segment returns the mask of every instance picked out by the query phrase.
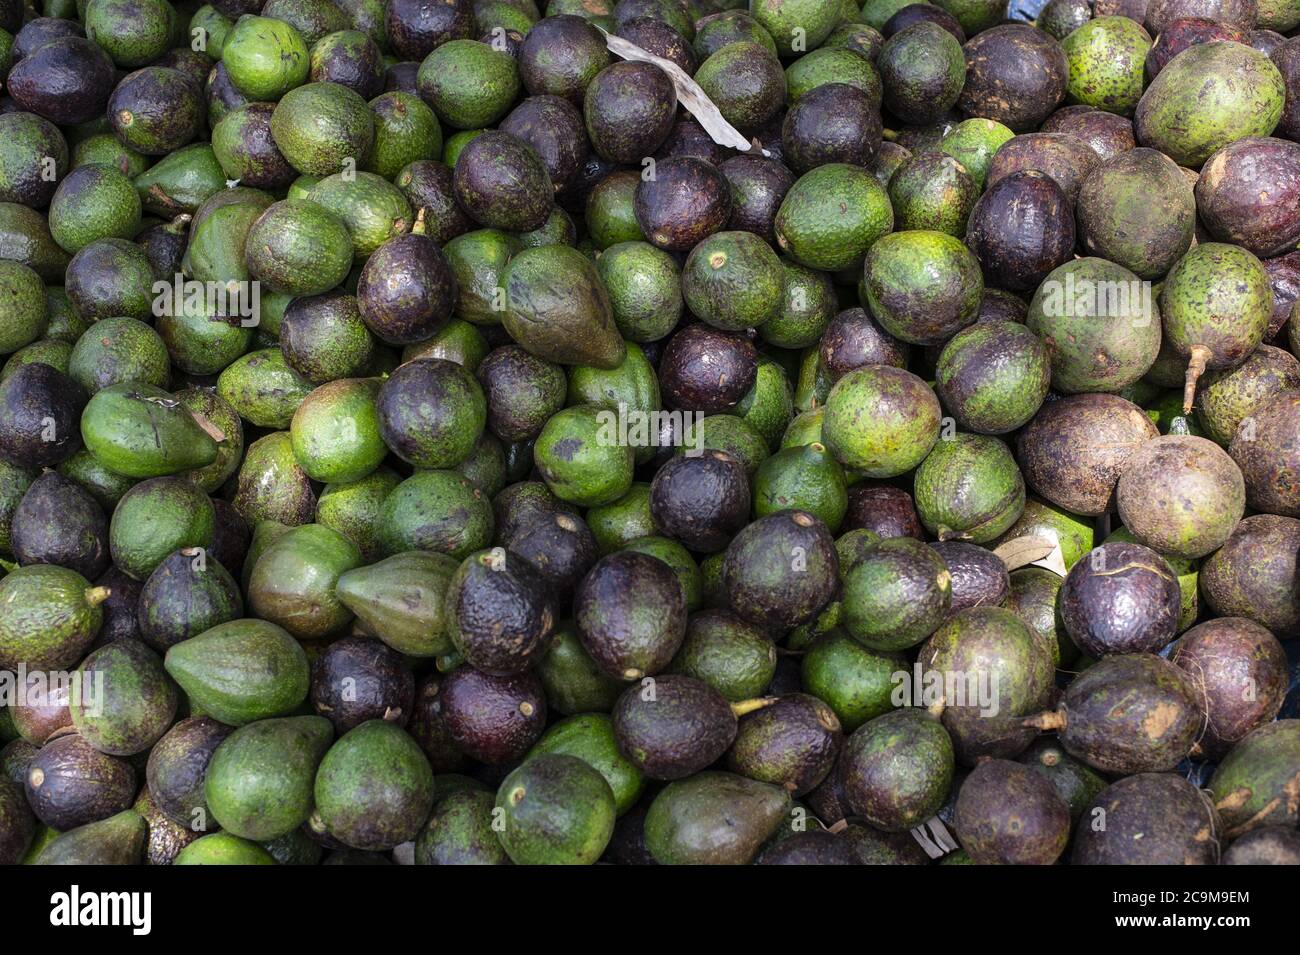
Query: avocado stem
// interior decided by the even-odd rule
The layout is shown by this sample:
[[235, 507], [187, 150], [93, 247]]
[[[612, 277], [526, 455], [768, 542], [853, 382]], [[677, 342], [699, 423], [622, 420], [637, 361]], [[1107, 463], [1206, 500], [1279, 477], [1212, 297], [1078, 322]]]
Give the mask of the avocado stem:
[[747, 714], [768, 706], [777, 701], [777, 697], [773, 696], [759, 697], [753, 698], [731, 704], [731, 709], [734, 715], [738, 718]]
[[1067, 726], [1066, 713], [1059, 711], [1048, 711], [1026, 719], [1022, 724], [1023, 726], [1049, 732], [1062, 730]]
[[422, 205], [417, 212], [415, 220], [410, 230], [412, 234], [424, 235], [426, 232], [426, 220], [425, 216], [426, 210]]
[[105, 601], [110, 597], [112, 592], [110, 588], [103, 586], [96, 586], [85, 589], [84, 593], [84, 600], [91, 606], [97, 606]]
[[1184, 414], [1190, 414], [1193, 408], [1197, 384], [1199, 379], [1206, 369], [1208, 361], [1212, 356], [1211, 350], [1206, 346], [1198, 344], [1191, 347], [1184, 385], [1183, 408]]

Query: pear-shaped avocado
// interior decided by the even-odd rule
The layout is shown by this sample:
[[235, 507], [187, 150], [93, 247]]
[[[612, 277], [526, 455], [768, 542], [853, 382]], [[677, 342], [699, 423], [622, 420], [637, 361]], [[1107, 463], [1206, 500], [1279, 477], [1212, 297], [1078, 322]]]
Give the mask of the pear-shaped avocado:
[[517, 343], [535, 356], [562, 364], [588, 365], [604, 369], [617, 368], [624, 360], [626, 348], [614, 322], [611, 303], [593, 263], [576, 249], [560, 244], [525, 249], [512, 258], [501, 277], [506, 307], [501, 317], [503, 325]]
[[97, 459], [114, 472], [136, 478], [156, 477], [207, 466], [217, 458], [217, 440], [202, 427], [193, 414], [182, 402], [161, 389], [139, 383], [122, 383], [102, 389], [93, 396], [82, 413], [81, 434], [86, 446]]
[[434, 778], [427, 759], [412, 737], [399, 727], [383, 720], [371, 720], [349, 731], [330, 748], [321, 763], [315, 782], [316, 809], [310, 824], [313, 830], [354, 848], [372, 851], [386, 850], [416, 837], [428, 816], [434, 800]]
[[334, 737], [329, 721], [319, 716], [300, 716], [258, 721], [235, 730], [216, 748], [208, 765], [204, 787], [206, 801], [214, 819], [227, 831], [246, 839], [264, 841], [283, 836], [305, 823], [311, 815], [313, 787], [317, 768]]
[[148, 833], [148, 827], [144, 817], [133, 809], [127, 809], [113, 816], [75, 828], [60, 835], [47, 845], [36, 860], [38, 865], [135, 865], [140, 863]]
[[103, 619], [102, 603], [110, 596], [106, 588], [94, 587], [80, 574], [68, 568], [40, 564], [17, 568], [0, 581], [0, 667], [15, 669], [22, 663], [33, 669], [66, 669], [76, 664], [99, 632]]
[[170, 217], [194, 212], [208, 199], [226, 188], [226, 179], [212, 146], [207, 143], [195, 143], [164, 156], [133, 180], [144, 210], [159, 216]]
[[405, 551], [373, 564], [349, 570], [339, 577], [335, 590], [338, 600], [355, 614], [362, 628], [402, 654], [420, 657], [442, 656], [454, 650], [450, 634], [450, 609], [446, 600], [447, 587], [458, 567], [457, 561], [448, 555], [418, 551]]
[[245, 619], [222, 624], [172, 647], [167, 653], [164, 664], [167, 671], [185, 691], [193, 708], [231, 726], [241, 726], [259, 719], [283, 715], [292, 711], [306, 698], [310, 680], [308, 659], [301, 646], [282, 628], [265, 620]]
[[613, 832], [616, 813], [613, 793], [604, 776], [581, 758], [563, 753], [549, 752], [531, 758], [505, 778], [497, 794], [496, 804], [503, 822], [500, 837], [501, 843], [514, 862], [521, 865], [594, 864], [604, 851]]
[[352, 619], [352, 612], [338, 600], [335, 588], [341, 574], [361, 565], [361, 556], [355, 544], [338, 532], [318, 524], [308, 524], [293, 529], [275, 541], [258, 559], [249, 582], [249, 601], [251, 609], [261, 618], [277, 624], [299, 639], [317, 639], [339, 634]]
[[178, 702], [176, 687], [166, 674], [158, 656], [138, 641], [119, 639], [91, 653], [81, 665], [70, 707], [72, 721], [79, 734], [94, 748], [112, 755], [128, 756], [147, 751], [166, 731], [174, 718]]
[[173, 865], [276, 865], [276, 860], [266, 849], [254, 842], [223, 832], [216, 832], [202, 837], [187, 845], [176, 857]]
[[645, 843], [654, 860], [664, 865], [749, 864], [777, 830], [790, 811], [792, 804], [788, 793], [779, 787], [723, 772], [707, 771], [670, 784], [657, 795], [645, 817]]

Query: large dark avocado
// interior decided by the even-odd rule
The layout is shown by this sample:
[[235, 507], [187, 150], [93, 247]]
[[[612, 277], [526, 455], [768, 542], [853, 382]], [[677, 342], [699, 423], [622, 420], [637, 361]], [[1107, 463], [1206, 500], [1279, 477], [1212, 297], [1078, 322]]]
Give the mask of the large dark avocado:
[[134, 800], [137, 783], [136, 772], [128, 762], [95, 750], [76, 733], [66, 731], [42, 746], [29, 765], [25, 781], [27, 800], [38, 819], [56, 830], [64, 831], [111, 816], [128, 808]]
[[92, 496], [78, 484], [55, 472], [46, 472], [33, 482], [14, 511], [10, 528], [12, 552], [20, 564], [53, 564], [71, 568], [90, 580], [98, 577], [108, 566], [108, 525], [102, 509]]
[[608, 161], [636, 166], [642, 159], [653, 155], [671, 131], [676, 112], [677, 96], [672, 81], [662, 69], [650, 63], [631, 61], [620, 61], [600, 71], [585, 89], [584, 110], [587, 131], [595, 151]]
[[83, 37], [67, 36], [54, 39], [37, 48], [18, 62], [9, 73], [7, 85], [9, 93], [20, 107], [61, 125], [73, 125], [85, 122], [103, 114], [114, 85], [114, 64], [99, 46]]
[[[360, 274], [357, 285], [357, 300], [362, 320], [381, 341], [391, 345], [404, 345], [427, 340], [444, 327], [450, 318], [457, 293], [457, 283], [446, 257], [436, 243], [436, 237], [418, 231], [421, 220], [417, 220], [417, 232], [391, 238], [371, 254]], [[428, 209], [421, 209], [425, 224], [429, 222]]]
[[791, 510], [777, 513], [756, 520], [739, 533], [727, 548], [723, 569], [723, 584], [730, 607], [744, 617], [757, 623], [784, 628], [792, 627], [810, 620], [830, 602], [838, 587], [838, 562], [831, 534], [818, 519], [804, 512]]
[[508, 676], [490, 676], [468, 665], [462, 665], [453, 670], [434, 688], [430, 708], [456, 750], [480, 762], [493, 766], [516, 762], [535, 744], [545, 728], [547, 712], [547, 699], [541, 682], [531, 670]]
[[551, 593], [546, 580], [532, 564], [503, 549], [496, 548], [467, 556], [449, 583], [446, 597], [451, 618], [450, 634], [456, 648], [469, 664], [489, 674], [506, 675], [529, 669], [547, 650], [555, 616]]
[[377, 640], [367, 637], [348, 637], [330, 644], [313, 662], [310, 697], [314, 710], [333, 724], [336, 733], [340, 735], [371, 719], [382, 719], [400, 726], [406, 726], [414, 709], [415, 681], [408, 664], [399, 653]]
[[1168, 771], [1189, 754], [1204, 725], [1204, 717], [1200, 697], [1190, 677], [1174, 664], [1152, 654], [1133, 653], [1106, 656], [1073, 679], [1058, 710], [1027, 720], [1027, 725], [1057, 731], [1067, 751], [1101, 772], [1124, 774]]
[[0, 381], [0, 457], [10, 464], [26, 467], [52, 467], [70, 458], [82, 448], [82, 434], [79, 424], [86, 401], [85, 391], [66, 375], [43, 363], [28, 363]]
[[686, 623], [685, 598], [676, 574], [666, 563], [650, 555], [629, 551], [622, 551], [605, 557], [595, 565], [578, 586], [575, 597], [574, 614], [582, 644], [598, 667], [609, 677], [625, 681], [636, 680], [666, 669], [684, 639]]
[[614, 732], [621, 752], [649, 778], [663, 780], [681, 779], [705, 769], [725, 753], [736, 737], [737, 719], [731, 704], [709, 685], [692, 677], [676, 674], [648, 678], [628, 688], [615, 705], [612, 714]]

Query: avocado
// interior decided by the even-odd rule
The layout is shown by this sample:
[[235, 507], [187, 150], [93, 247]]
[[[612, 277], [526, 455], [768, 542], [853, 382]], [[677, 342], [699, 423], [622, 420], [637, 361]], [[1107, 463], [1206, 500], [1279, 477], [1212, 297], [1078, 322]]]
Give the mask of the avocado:
[[491, 676], [468, 666], [459, 666], [446, 676], [437, 690], [433, 705], [451, 741], [457, 749], [472, 758], [490, 765], [512, 763], [520, 759], [542, 734], [546, 720], [546, 699], [540, 680], [530, 671], [509, 676]]
[[947, 30], [933, 22], [919, 21], [889, 36], [881, 48], [877, 61], [883, 89], [883, 103], [892, 114], [909, 125], [924, 125], [939, 119], [957, 103], [966, 82], [966, 64], [959, 41]]
[[601, 70], [586, 87], [583, 104], [587, 132], [595, 151], [606, 160], [622, 164], [639, 164], [644, 157], [651, 156], [665, 140], [671, 130], [676, 113], [677, 97], [673, 82], [661, 68], [648, 62], [619, 61]]
[[300, 172], [323, 177], [343, 171], [349, 162], [361, 168], [368, 159], [374, 143], [374, 118], [363, 98], [352, 90], [338, 84], [313, 82], [291, 89], [278, 102], [271, 116], [271, 131], [274, 142], [290, 165]]
[[490, 543], [493, 526], [491, 505], [484, 494], [470, 482], [453, 471], [420, 471], [401, 483], [384, 502], [378, 518], [377, 531], [382, 551], [388, 556], [413, 548], [449, 554], [459, 560]]
[[669, 674], [648, 678], [626, 689], [612, 711], [613, 729], [621, 752], [649, 778], [663, 780], [681, 779], [698, 772], [715, 762], [730, 746], [736, 735], [737, 717], [732, 706], [715, 690], [704, 682], [685, 675]]
[[139, 596], [138, 612], [140, 637], [157, 651], [165, 653], [168, 648], [220, 624], [236, 619], [243, 614], [243, 602], [238, 583], [218, 561], [209, 559], [200, 547], [178, 549], [163, 560], [148, 577]]
[[91, 700], [76, 692], [70, 709], [73, 724], [82, 738], [98, 750], [113, 755], [130, 756], [148, 751], [173, 722], [178, 702], [176, 688], [165, 673], [160, 659], [139, 642], [124, 640], [108, 644], [88, 655], [79, 668], [82, 679], [100, 688], [101, 699]]
[[325, 383], [310, 393], [295, 412], [290, 430], [295, 456], [309, 478], [325, 483], [357, 481], [373, 471], [385, 459], [387, 451], [379, 437], [379, 425], [374, 400], [380, 386], [376, 379], [346, 378]]
[[20, 565], [45, 564], [68, 567], [90, 580], [98, 577], [108, 566], [108, 524], [103, 511], [97, 501], [78, 484], [54, 472], [46, 472], [33, 481], [12, 514], [10, 529], [10, 549]]
[[27, 803], [40, 821], [62, 832], [108, 817], [127, 808], [133, 799], [136, 788], [136, 773], [128, 762], [95, 750], [74, 731], [64, 730], [45, 743], [30, 761], [24, 780]]
[[[914, 491], [918, 513], [927, 530], [941, 540], [958, 539], [986, 543], [998, 537], [1021, 515], [1025, 500], [1024, 480], [1007, 446], [998, 438], [958, 433], [948, 440], [939, 440], [917, 469]], [[957, 473], [964, 475], [965, 483], [953, 482]]]
[[67, 669], [81, 659], [99, 631], [104, 616], [100, 606], [108, 596], [106, 589], [93, 587], [76, 571], [52, 565], [39, 564], [14, 569], [0, 581], [0, 663], [10, 669], [22, 664], [34, 669]]
[[[600, 29], [588, 22], [589, 16], [585, 8], [575, 10], [579, 15], [560, 9], [561, 4], [553, 4], [547, 8], [547, 16], [528, 31], [518, 57], [520, 78], [530, 94], [536, 96], [547, 94], [563, 97], [581, 107], [584, 91], [597, 74], [610, 62], [611, 57]], [[613, 27], [612, 20], [606, 20], [605, 28]]]
[[708, 771], [668, 784], [654, 799], [645, 818], [645, 843], [654, 860], [663, 865], [748, 864], [777, 830], [792, 808], [790, 796], [779, 787], [724, 772]]
[[[1071, 681], [1058, 711], [1045, 713], [1026, 721], [1027, 727], [1056, 729], [1066, 750], [1093, 768], [1106, 773], [1125, 774], [1167, 771], [1189, 754], [1205, 720], [1199, 696], [1190, 678], [1174, 664], [1148, 653], [1121, 653], [1103, 657]], [[1116, 708], [1114, 700], [1128, 695], [1132, 705]], [[1159, 719], [1150, 718], [1158, 710]]]
[[312, 811], [312, 791], [316, 769], [334, 736], [328, 721], [316, 715], [263, 720], [238, 728], [221, 741], [208, 762], [204, 786], [205, 798], [213, 818], [225, 831], [245, 839], [264, 841], [281, 837], [306, 822]]
[[272, 521], [293, 526], [310, 522], [316, 510], [316, 496], [310, 480], [298, 465], [293, 452], [291, 436], [286, 432], [273, 432], [249, 445], [237, 476], [233, 503], [239, 514], [255, 528], [259, 522]]
[[430, 105], [441, 120], [456, 129], [469, 130], [491, 126], [507, 113], [517, 97], [520, 87], [519, 69], [513, 57], [487, 44], [464, 38], [455, 38], [443, 43], [423, 58], [417, 80], [422, 99]]
[[176, 723], [154, 746], [150, 752], [146, 771], [147, 787], [152, 803], [173, 823], [195, 832], [216, 828], [207, 808], [204, 784], [206, 770], [213, 753], [223, 739], [231, 733], [231, 728], [207, 716], [191, 716]]
[[448, 777], [440, 776], [433, 810], [416, 839], [415, 865], [507, 865], [510, 860], [493, 826], [495, 815], [495, 795], [475, 785], [445, 793]]
[[1134, 120], [1138, 141], [1144, 146], [1155, 147], [1181, 165], [1196, 169], [1217, 150], [1242, 137], [1269, 135], [1281, 119], [1285, 88], [1279, 71], [1267, 56], [1241, 43], [1218, 41], [1191, 46], [1177, 63], [1171, 61], [1150, 84], [1137, 103]]
[[1072, 850], [1071, 864], [1083, 865], [1152, 864], [1217, 864], [1219, 848], [1216, 839], [1208, 834], [1220, 831], [1221, 819], [1196, 786], [1172, 773], [1141, 773], [1117, 781], [1097, 794], [1085, 811], [1092, 814], [1104, 813], [1108, 823], [1104, 828], [1080, 827]]
[[0, 781], [0, 863], [8, 865], [18, 864], [27, 852], [35, 837], [36, 821], [27, 804], [21, 788], [8, 781]]
[[114, 90], [108, 102], [108, 113], [114, 133], [127, 147], [145, 155], [164, 155], [176, 151], [197, 137], [203, 127], [205, 112], [199, 91], [189, 77], [177, 70], [159, 66], [152, 66], [130, 73]]
[[185, 692], [192, 705], [224, 723], [236, 726], [291, 712], [306, 698], [309, 684], [309, 667], [303, 648], [282, 628], [267, 621], [248, 619], [224, 623], [170, 648], [164, 662], [167, 671]]
[[215, 529], [215, 513], [210, 498], [193, 484], [179, 477], [164, 477], [145, 480], [135, 485], [124, 494], [114, 511], [109, 527], [109, 546], [115, 565], [137, 580], [145, 580], [162, 561], [175, 550], [190, 547], [207, 547], [212, 543]]
[[[54, 123], [67, 126], [86, 122], [102, 115], [115, 82], [113, 61], [97, 42], [78, 36], [65, 36], [53, 39], [37, 47], [15, 64], [7, 77], [8, 92], [22, 109], [37, 114]], [[152, 55], [163, 53], [165, 46]]]
[[423, 358], [405, 364], [384, 382], [376, 397], [379, 433], [385, 444], [406, 461], [420, 468], [447, 468], [459, 463], [469, 455], [486, 422], [486, 403], [482, 391], [474, 377], [463, 367], [445, 359]]
[[174, 14], [169, 5], [161, 0], [94, 0], [83, 5], [83, 14], [87, 37], [109, 54], [118, 67], [128, 69], [144, 66], [161, 56], [168, 48], [172, 32], [171, 18]]
[[141, 201], [132, 182], [118, 169], [108, 166], [92, 164], [75, 168], [61, 180], [51, 200], [49, 212], [49, 230], [56, 242], [68, 253], [75, 253], [97, 239], [113, 237], [127, 239], [133, 238], [141, 223]]
[[890, 710], [893, 706], [891, 699], [894, 688], [893, 674], [904, 668], [904, 658], [897, 652], [870, 650], [844, 632], [836, 630], [829, 633], [816, 641], [804, 656], [802, 667], [802, 678], [805, 689], [831, 706], [845, 731], [851, 732], [864, 723]]
[[1298, 811], [1285, 796], [1295, 784], [1295, 754], [1300, 742], [1300, 720], [1281, 719], [1258, 727], [1240, 741], [1219, 764], [1210, 779], [1208, 788], [1230, 838], [1270, 824], [1289, 825], [1295, 823]]
[[[366, 169], [394, 182], [400, 173], [411, 164], [429, 162], [442, 151], [443, 134], [434, 111], [418, 97], [409, 92], [393, 90], [374, 97], [368, 104], [375, 117], [375, 140]], [[398, 187], [407, 192], [407, 188], [398, 182]]]
[[[69, 151], [66, 139], [55, 124], [33, 113], [15, 112], [0, 117], [0, 202], [19, 203], [35, 209], [46, 207], [53, 195], [57, 181], [67, 173], [69, 165]], [[50, 177], [42, 176], [42, 164], [48, 159], [54, 175]]]
[[61, 833], [43, 848], [36, 860], [37, 865], [135, 865], [141, 861], [148, 830], [144, 817], [134, 810], [129, 808], [107, 818], [85, 824]]
[[681, 645], [686, 631], [685, 595], [672, 568], [659, 559], [643, 553], [620, 551], [599, 560], [579, 585], [575, 594], [574, 613], [579, 635], [584, 648], [603, 673], [612, 678], [626, 681], [637, 680], [665, 669]]
[[832, 770], [842, 742], [841, 724], [832, 709], [817, 697], [804, 694], [780, 696], [771, 704], [741, 717], [734, 742], [725, 759], [728, 769], [746, 777], [780, 786], [795, 796], [802, 796], [818, 786]]
[[468, 555], [448, 584], [446, 597], [450, 618], [449, 632], [456, 649], [468, 663], [489, 674], [506, 675], [528, 669], [547, 649], [555, 613], [545, 579], [531, 564], [500, 548]]
[[1051, 865], [1062, 854], [1070, 837], [1070, 817], [1067, 805], [1048, 780], [1028, 767], [1006, 760], [992, 759], [980, 764], [961, 784], [953, 817], [959, 839], [975, 864]]
[[457, 291], [457, 280], [446, 257], [430, 237], [418, 233], [393, 237], [378, 247], [367, 261], [358, 281], [356, 297], [362, 322], [382, 341], [394, 345], [409, 344], [426, 340], [443, 328], [450, 318]]
[[762, 43], [741, 40], [724, 45], [706, 58], [695, 71], [693, 78], [717, 108], [725, 120], [742, 133], [754, 133], [762, 129], [779, 114], [787, 96], [786, 77], [776, 56]]
[[380, 720], [370, 720], [346, 733], [326, 752], [315, 778], [315, 810], [309, 824], [314, 832], [324, 833], [350, 847], [372, 851], [390, 849], [417, 836], [434, 803], [434, 780], [428, 761], [412, 738], [400, 728]]
[[276, 865], [276, 860], [266, 849], [256, 843], [225, 832], [216, 832], [201, 837], [183, 848], [174, 861], [173, 865]]
[[304, 524], [283, 534], [258, 557], [248, 585], [249, 605], [258, 617], [279, 625], [295, 637], [305, 640], [320, 639], [339, 634], [352, 618], [351, 611], [339, 602], [335, 590], [339, 575], [361, 565], [360, 553], [352, 542], [338, 532], [317, 524]]
[[863, 725], [845, 741], [839, 772], [848, 801], [854, 812], [879, 829], [889, 832], [905, 831], [925, 821], [942, 806], [952, 785], [954, 766], [952, 742], [942, 725], [919, 709], [903, 709], [880, 716]]

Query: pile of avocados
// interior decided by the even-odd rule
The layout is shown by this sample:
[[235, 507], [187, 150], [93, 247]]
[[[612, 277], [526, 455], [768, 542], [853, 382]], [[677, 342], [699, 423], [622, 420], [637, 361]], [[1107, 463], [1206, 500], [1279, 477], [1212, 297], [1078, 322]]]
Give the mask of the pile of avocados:
[[1036, 23], [1010, 21], [997, 0], [518, 0], [0, 0], [0, 863], [168, 865], [747, 864], [1300, 864], [1300, 0], [1049, 0]]

